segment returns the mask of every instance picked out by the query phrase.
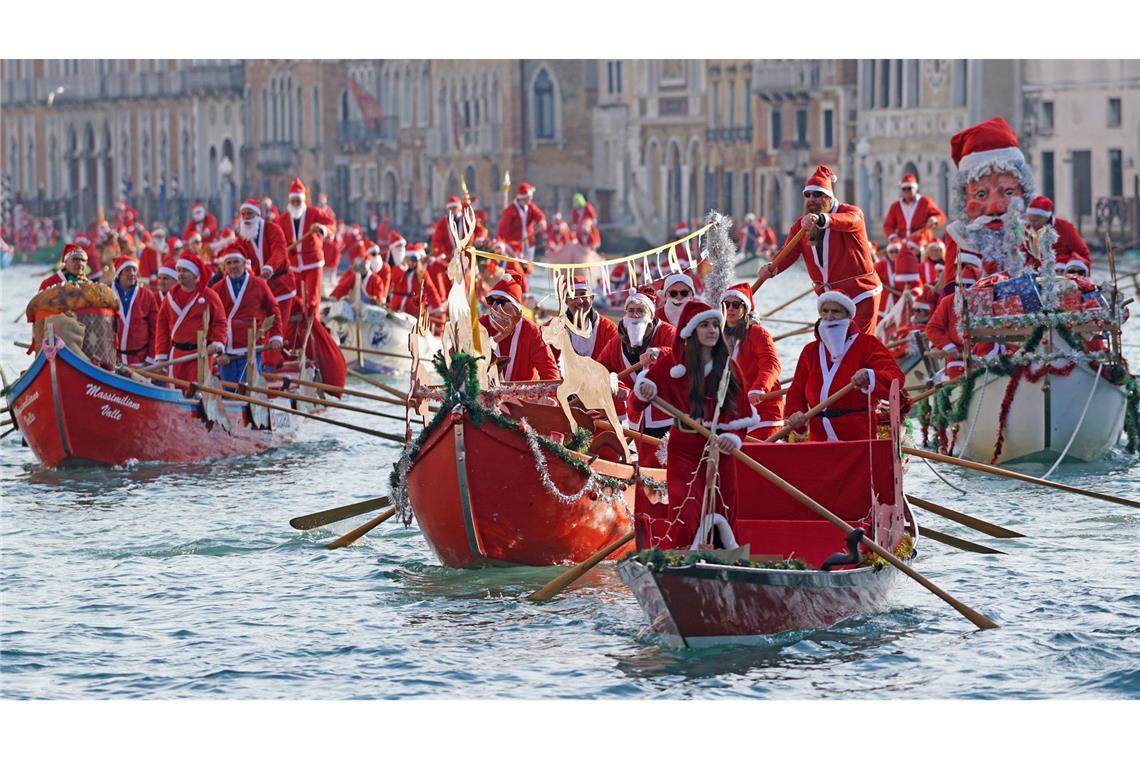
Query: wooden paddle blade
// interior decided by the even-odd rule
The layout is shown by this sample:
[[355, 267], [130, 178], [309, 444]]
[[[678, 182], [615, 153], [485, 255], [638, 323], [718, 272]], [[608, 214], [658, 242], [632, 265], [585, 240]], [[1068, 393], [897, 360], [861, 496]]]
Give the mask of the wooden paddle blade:
[[334, 549], [347, 547], [364, 535], [385, 521], [391, 518], [396, 512], [396, 507], [390, 507], [375, 518], [364, 524], [347, 534], [325, 545], [325, 549]]
[[1003, 527], [959, 512], [910, 494], [906, 494], [906, 499], [912, 504], [952, 521], [974, 529], [978, 531], [997, 538], [1021, 538], [1025, 535]]
[[603, 548], [579, 564], [554, 579], [527, 597], [530, 601], [539, 602], [548, 601], [574, 582], [591, 569], [635, 537], [634, 530]]
[[952, 535], [937, 531], [924, 526], [920, 526], [921, 536], [947, 545], [962, 550], [982, 554], [1005, 554], [1005, 552], [959, 538]]
[[309, 530], [356, 516], [388, 506], [390, 500], [388, 496], [383, 496], [362, 501], [293, 518], [289, 523], [291, 527], [300, 530]]

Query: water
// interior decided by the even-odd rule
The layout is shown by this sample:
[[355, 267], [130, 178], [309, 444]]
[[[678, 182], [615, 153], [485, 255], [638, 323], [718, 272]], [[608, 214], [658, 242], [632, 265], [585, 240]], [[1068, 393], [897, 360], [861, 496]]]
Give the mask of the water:
[[[328, 552], [322, 544], [366, 521], [368, 515], [303, 534], [287, 525], [294, 516], [382, 494], [399, 448], [390, 442], [306, 421], [296, 443], [267, 454], [202, 464], [45, 472], [14, 434], [0, 443], [3, 534], [0, 698], [59, 699], [679, 698], [757, 697], [770, 700], [855, 698], [1134, 699], [1140, 696], [1140, 511], [938, 465], [940, 473], [969, 494], [962, 497], [916, 462], [909, 469], [906, 490], [1027, 534], [1025, 539], [999, 541], [929, 515], [929, 526], [1008, 551], [1008, 556], [981, 556], [924, 541], [916, 568], [942, 588], [1002, 625], [982, 633], [940, 600], [904, 577], [897, 583], [891, 611], [827, 629], [773, 638], [767, 646], [677, 653], [645, 636], [643, 613], [611, 568], [598, 568], [552, 603], [537, 607], [523, 597], [560, 572], [554, 568], [464, 571], [441, 568], [417, 530], [389, 521], [347, 550]], [[0, 358], [11, 378], [28, 360], [10, 341], [27, 339], [28, 326], [11, 324], [38, 283], [28, 267], [14, 267], [1, 274], [3, 331]], [[1140, 498], [1140, 463], [1120, 451], [1099, 464], [1062, 466], [1053, 477], [1074, 485]], [[766, 285], [759, 298], [763, 310], [804, 289], [808, 283], [799, 268]], [[778, 342], [787, 377], [807, 335]], [[1140, 360], [1140, 327], [1135, 319], [1125, 328], [1126, 355]], [[778, 316], [810, 320], [811, 300], [805, 298]], [[380, 429], [401, 433], [402, 423], [369, 417]], [[332, 411], [330, 417], [358, 422], [350, 412]], [[775, 334], [796, 325], [771, 325]]]

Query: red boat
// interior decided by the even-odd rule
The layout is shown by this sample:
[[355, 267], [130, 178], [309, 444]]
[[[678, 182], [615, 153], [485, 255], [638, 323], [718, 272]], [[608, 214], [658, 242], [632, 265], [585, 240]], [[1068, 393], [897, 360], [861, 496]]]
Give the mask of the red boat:
[[214, 402], [185, 397], [182, 392], [131, 379], [95, 366], [69, 349], [60, 338], [48, 338], [28, 371], [6, 392], [7, 401], [28, 446], [45, 466], [124, 465], [142, 461], [187, 462], [257, 453], [289, 441], [295, 433], [296, 422], [291, 414], [266, 409], [266, 416], [256, 415], [262, 427], [254, 424], [247, 404]]
[[[430, 546], [443, 565], [458, 568], [519, 565], [540, 566], [582, 561], [602, 547], [629, 532], [635, 495], [634, 466], [572, 452], [572, 456], [602, 475], [631, 482], [611, 489], [598, 485], [585, 489], [585, 474], [547, 451], [541, 449], [551, 484], [562, 493], [576, 496], [565, 503], [547, 489], [526, 433], [487, 420], [474, 425], [465, 406], [458, 404], [425, 440], [407, 473], [407, 492], [413, 513]], [[642, 475], [664, 482], [664, 470], [641, 469]], [[626, 555], [628, 548], [616, 551], [612, 559]], [[536, 420], [534, 426], [549, 433], [549, 428]], [[556, 407], [541, 407], [562, 415]], [[638, 484], [644, 498], [646, 486]]]
[[[853, 563], [858, 542], [849, 543], [842, 531], [748, 468], [737, 466], [738, 494], [748, 496], [739, 503], [733, 531], [745, 564], [734, 563], [729, 551], [694, 562], [683, 553], [643, 552], [618, 564], [618, 574], [633, 592], [648, 617], [651, 630], [673, 646], [690, 647], [764, 642], [767, 636], [793, 630], [826, 628], [852, 616], [882, 611], [898, 571], [884, 561], [866, 562], [875, 555], [865, 555]], [[782, 444], [746, 443], [742, 451], [901, 558], [909, 560], [918, 537], [917, 526], [902, 492], [902, 468], [897, 446], [897, 413], [894, 440]], [[638, 549], [652, 548], [654, 519], [668, 517], [667, 506], [637, 503]], [[784, 569], [790, 560], [800, 560], [807, 569]], [[821, 569], [830, 558], [833, 564], [830, 570]], [[832, 554], [848, 555], [845, 563]]]

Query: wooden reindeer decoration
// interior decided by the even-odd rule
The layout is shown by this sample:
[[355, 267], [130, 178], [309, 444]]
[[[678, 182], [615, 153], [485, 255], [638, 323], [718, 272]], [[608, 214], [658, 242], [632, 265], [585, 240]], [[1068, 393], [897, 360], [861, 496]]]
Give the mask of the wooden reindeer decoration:
[[570, 338], [570, 332], [585, 338], [591, 333], [580, 323], [574, 324], [566, 318], [565, 311], [569, 293], [566, 279], [558, 274], [555, 284], [558, 300], [558, 316], [553, 318], [541, 328], [542, 339], [549, 345], [560, 350], [559, 367], [562, 377], [557, 393], [557, 399], [570, 424], [571, 430], [576, 433], [578, 426], [569, 408], [569, 397], [575, 394], [586, 409], [600, 409], [604, 411], [607, 421], [619, 439], [626, 461], [631, 457], [613, 401], [609, 371], [601, 364], [590, 357], [577, 355]]
[[481, 388], [487, 388], [497, 381], [497, 372], [492, 363], [493, 344], [487, 331], [478, 320], [478, 312], [474, 286], [468, 294], [464, 275], [469, 269], [474, 280], [474, 258], [467, 253], [477, 227], [474, 210], [469, 206], [464, 208], [460, 215], [448, 215], [448, 231], [453, 244], [453, 252], [447, 271], [452, 284], [447, 296], [448, 324], [445, 329], [443, 339], [445, 360], [450, 367], [450, 355], [454, 352], [461, 352], [477, 357], [482, 356], [485, 360], [477, 362], [477, 376]]

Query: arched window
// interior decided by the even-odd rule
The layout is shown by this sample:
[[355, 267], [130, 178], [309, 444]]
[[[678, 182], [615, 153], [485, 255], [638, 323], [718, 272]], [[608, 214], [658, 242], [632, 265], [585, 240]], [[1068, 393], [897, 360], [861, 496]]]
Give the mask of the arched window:
[[422, 72], [420, 89], [417, 104], [419, 126], [428, 126], [430, 118], [431, 92], [430, 78], [426, 69]]
[[477, 193], [476, 184], [476, 174], [474, 166], [469, 166], [465, 169], [464, 176], [467, 187], [469, 193], [473, 195]]
[[270, 136], [269, 131], [269, 109], [268, 88], [262, 88], [261, 117], [262, 115], [261, 124], [263, 141], [268, 141]]
[[534, 116], [534, 138], [539, 139], [555, 139], [554, 109], [554, 90], [552, 81], [545, 67], [538, 74], [535, 80], [533, 88]]
[[340, 118], [341, 124], [346, 124], [349, 120], [349, 96], [347, 90], [342, 92], [341, 101]]

